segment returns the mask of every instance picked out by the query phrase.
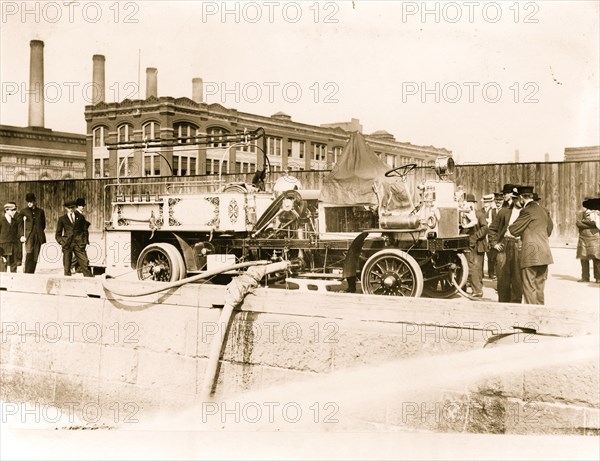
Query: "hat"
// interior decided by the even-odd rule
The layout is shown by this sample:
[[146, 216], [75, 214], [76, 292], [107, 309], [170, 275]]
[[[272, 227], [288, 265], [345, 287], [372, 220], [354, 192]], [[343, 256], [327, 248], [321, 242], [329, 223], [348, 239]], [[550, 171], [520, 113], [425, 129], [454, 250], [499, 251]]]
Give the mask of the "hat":
[[600, 198], [598, 198], [586, 197], [583, 202], [582, 204], [586, 209], [593, 210], [600, 210]]
[[499, 199], [503, 199], [504, 198], [504, 194], [501, 192], [496, 192], [498, 193], [494, 193], [494, 199], [499, 200]]
[[502, 194], [508, 194], [513, 192], [513, 190], [516, 186], [512, 184], [505, 184], [502, 189]]
[[36, 197], [34, 193], [28, 192], [25, 197], [26, 202], [34, 202], [36, 201]]
[[534, 190], [533, 186], [517, 186], [518, 193], [519, 195], [526, 194], [533, 194], [533, 190]]
[[84, 198], [77, 198], [75, 202], [76, 206], [86, 206], [86, 202]]
[[468, 202], [476, 202], [474, 194], [472, 194], [468, 193], [467, 195], [466, 193], [465, 200]]
[[64, 206], [67, 208], [74, 208], [76, 205], [76, 201], [74, 200], [67, 200], [64, 202]]
[[14, 203], [10, 202], [9, 202], [5, 204], [4, 207], [5, 210], [16, 210], [16, 207]]
[[494, 199], [494, 194], [486, 194], [485, 196], [484, 194], [482, 198], [483, 202], [492, 202]]
[[538, 194], [534, 192], [533, 195], [533, 200], [535, 201], [539, 201], [541, 198]]

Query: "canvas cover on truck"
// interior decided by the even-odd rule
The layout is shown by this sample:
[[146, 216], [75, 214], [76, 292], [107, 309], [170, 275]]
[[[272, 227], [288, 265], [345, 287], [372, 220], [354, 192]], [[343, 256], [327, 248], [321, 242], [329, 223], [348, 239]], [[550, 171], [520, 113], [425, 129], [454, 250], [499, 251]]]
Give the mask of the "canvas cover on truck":
[[377, 198], [372, 186], [376, 178], [382, 178], [386, 172], [392, 168], [378, 158], [366, 142], [362, 134], [358, 132], [353, 132], [341, 155], [332, 171], [324, 180], [319, 200], [328, 203], [339, 205], [377, 205]]

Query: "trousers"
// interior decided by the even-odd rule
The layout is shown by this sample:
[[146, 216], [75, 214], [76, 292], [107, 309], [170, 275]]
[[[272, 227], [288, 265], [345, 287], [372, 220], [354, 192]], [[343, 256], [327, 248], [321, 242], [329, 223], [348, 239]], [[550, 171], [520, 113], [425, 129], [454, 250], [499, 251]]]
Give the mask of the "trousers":
[[530, 304], [544, 305], [544, 292], [545, 282], [547, 278], [548, 270], [548, 265], [541, 265], [539, 266], [535, 266], [527, 267], [522, 269], [523, 294], [525, 299], [525, 303]]
[[520, 265], [521, 242], [515, 239], [506, 238], [504, 242], [504, 250], [497, 253], [496, 264], [497, 285], [499, 302], [508, 303], [521, 303], [523, 294], [522, 277]]

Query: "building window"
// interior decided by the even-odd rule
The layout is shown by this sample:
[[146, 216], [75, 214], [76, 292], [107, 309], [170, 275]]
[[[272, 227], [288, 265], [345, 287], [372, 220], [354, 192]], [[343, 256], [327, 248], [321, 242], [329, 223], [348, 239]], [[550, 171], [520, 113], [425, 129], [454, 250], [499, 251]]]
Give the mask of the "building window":
[[198, 129], [195, 125], [188, 123], [175, 123], [174, 126], [174, 135], [177, 139], [179, 144], [190, 143], [197, 134]]
[[51, 160], [49, 159], [41, 159], [41, 166], [50, 166], [51, 164]]
[[97, 178], [103, 177], [107, 177], [109, 176], [108, 169], [108, 158], [95, 158], [94, 160], [93, 171], [93, 176]]
[[341, 157], [343, 150], [343, 148], [341, 147], [334, 147], [332, 153], [333, 151], [333, 164], [336, 164], [339, 160]]
[[183, 154], [173, 153], [173, 175], [179, 176], [183, 176], [196, 175], [197, 155], [195, 154]]
[[238, 147], [237, 151], [251, 153], [256, 153], [256, 148], [257, 140], [253, 140], [244, 145]]
[[290, 140], [290, 152], [289, 150], [290, 157], [301, 159], [304, 159], [305, 153], [305, 141]]
[[271, 137], [267, 137], [267, 154], [273, 156], [281, 156], [282, 154], [282, 138]]
[[160, 139], [160, 125], [156, 122], [148, 122], [142, 126], [143, 140], [151, 140]]
[[103, 126], [98, 126], [100, 127], [96, 127], [93, 131], [93, 146], [96, 147], [104, 147], [106, 143], [107, 129], [107, 128]]
[[160, 176], [161, 172], [160, 171], [160, 157], [158, 154], [151, 152], [144, 152], [144, 176]]
[[207, 129], [207, 133], [210, 142], [209, 147], [216, 148], [224, 148], [228, 146], [228, 144], [223, 135], [227, 134], [229, 132], [222, 128], [216, 127]]
[[134, 127], [129, 124], [121, 124], [117, 129], [117, 142], [121, 143], [122, 142], [129, 142], [133, 140], [133, 128]]
[[73, 166], [73, 161], [63, 161], [63, 167], [72, 168]]
[[27, 163], [27, 158], [23, 157], [17, 157], [17, 164], [22, 165], [26, 165]]
[[394, 166], [395, 168], [395, 155], [393, 154], [385, 154], [385, 161], [387, 165], [393, 168]]
[[323, 144], [319, 144], [315, 143], [313, 145], [313, 160], [318, 161], [324, 161], [326, 158], [326, 150], [327, 146]]

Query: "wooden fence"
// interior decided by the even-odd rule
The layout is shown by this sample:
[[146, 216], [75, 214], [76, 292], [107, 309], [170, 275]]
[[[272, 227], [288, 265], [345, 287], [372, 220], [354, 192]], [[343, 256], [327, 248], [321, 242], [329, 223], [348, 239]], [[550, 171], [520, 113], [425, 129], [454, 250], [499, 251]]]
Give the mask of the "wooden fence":
[[[600, 195], [600, 162], [586, 161], [582, 162], [522, 163], [463, 165], [457, 166], [454, 178], [457, 185], [462, 185], [466, 191], [474, 193], [478, 200], [483, 194], [499, 191], [504, 183], [532, 185], [541, 197], [541, 204], [549, 210], [554, 221], [555, 227], [554, 240], [573, 241], [578, 234], [575, 224], [575, 214], [580, 209], [584, 195]], [[64, 213], [63, 204], [65, 199], [83, 197], [87, 200], [86, 216], [92, 224], [91, 231], [100, 231], [104, 228], [105, 212], [108, 217], [109, 204], [104, 201], [104, 189], [117, 181], [113, 178], [104, 179], [10, 182], [0, 183], [0, 200], [2, 204], [9, 200], [16, 201], [20, 209], [23, 205], [26, 192], [32, 192], [36, 194], [39, 206], [45, 210], [47, 219], [47, 231], [53, 231], [59, 216]], [[127, 178], [120, 181], [124, 184], [136, 184], [137, 192], [148, 191], [153, 192], [159, 185], [172, 183], [175, 178], [177, 183], [189, 183], [214, 179], [216, 176], [195, 176], [191, 177]], [[299, 171], [294, 173], [306, 189], [319, 189], [329, 171]], [[420, 169], [412, 173], [408, 183], [412, 188], [426, 178], [434, 178], [433, 171]], [[227, 182], [251, 182], [253, 174], [223, 174], [223, 180]], [[270, 178], [271, 186], [281, 173], [273, 173]]]

